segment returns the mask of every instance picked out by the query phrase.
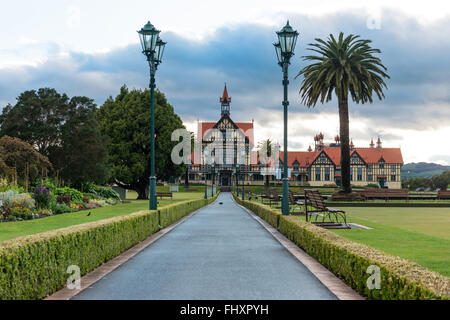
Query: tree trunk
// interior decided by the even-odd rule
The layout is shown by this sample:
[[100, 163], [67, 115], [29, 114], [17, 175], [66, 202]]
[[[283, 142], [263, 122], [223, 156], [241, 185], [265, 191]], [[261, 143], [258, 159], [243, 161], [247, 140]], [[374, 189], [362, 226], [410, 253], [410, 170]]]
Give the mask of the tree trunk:
[[339, 110], [340, 130], [341, 152], [341, 167], [342, 183], [343, 193], [352, 193], [350, 175], [350, 157], [349, 134], [349, 122], [348, 103], [348, 99], [349, 98], [345, 97], [339, 100]]
[[187, 165], [186, 169], [185, 180], [185, 187], [188, 188], [189, 188], [189, 168]]
[[148, 192], [146, 187], [136, 186], [136, 188], [135, 189], [138, 194], [138, 196], [137, 200], [147, 200], [149, 199]]

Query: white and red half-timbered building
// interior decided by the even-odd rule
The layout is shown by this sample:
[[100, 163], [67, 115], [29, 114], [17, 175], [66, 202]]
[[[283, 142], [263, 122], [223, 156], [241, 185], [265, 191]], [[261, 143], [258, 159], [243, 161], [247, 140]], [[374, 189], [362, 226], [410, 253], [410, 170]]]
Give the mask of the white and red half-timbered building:
[[[246, 184], [265, 184], [264, 165], [259, 161], [255, 147], [253, 122], [234, 122], [230, 116], [230, 99], [226, 85], [221, 100], [221, 118], [216, 122], [198, 122], [197, 140], [198, 150], [193, 152], [191, 159], [192, 163], [189, 167], [189, 180], [193, 183], [203, 183], [205, 179], [209, 182], [213, 178], [217, 184], [224, 186], [230, 186], [234, 184], [238, 172], [240, 181], [244, 180]], [[324, 143], [324, 135], [320, 133], [314, 137], [314, 148], [309, 147], [307, 151], [288, 151], [289, 182], [293, 185], [301, 185], [307, 183], [312, 186], [341, 185], [341, 172], [340, 163], [341, 153], [339, 136], [334, 137], [334, 143]], [[365, 186], [369, 184], [377, 184], [383, 188], [401, 188], [401, 177], [400, 173], [403, 162], [401, 148], [384, 148], [379, 137], [376, 144], [372, 140], [368, 147], [356, 147], [350, 142], [351, 162], [351, 184], [355, 186]], [[213, 142], [222, 146], [223, 150], [229, 150], [221, 153], [213, 152], [214, 168], [208, 164], [206, 148]], [[271, 174], [268, 180], [272, 183], [281, 183], [281, 171], [280, 174]], [[283, 152], [279, 153], [279, 166], [282, 168]]]

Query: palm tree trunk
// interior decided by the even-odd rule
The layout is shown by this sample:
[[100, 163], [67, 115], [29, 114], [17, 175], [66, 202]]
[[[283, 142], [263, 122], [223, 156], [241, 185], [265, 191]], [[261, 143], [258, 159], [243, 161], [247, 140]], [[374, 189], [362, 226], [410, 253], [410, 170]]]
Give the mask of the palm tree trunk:
[[348, 102], [348, 97], [343, 98], [339, 99], [340, 137], [341, 143], [341, 163], [342, 185], [344, 193], [352, 193], [350, 178], [350, 158], [349, 135], [349, 125]]

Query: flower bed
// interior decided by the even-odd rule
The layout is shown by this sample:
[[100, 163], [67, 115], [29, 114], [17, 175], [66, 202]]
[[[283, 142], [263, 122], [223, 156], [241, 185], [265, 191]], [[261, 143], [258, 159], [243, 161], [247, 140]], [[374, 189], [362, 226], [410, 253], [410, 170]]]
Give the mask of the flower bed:
[[[35, 188], [32, 195], [23, 191], [23, 189], [17, 187], [0, 193], [0, 222], [10, 222], [43, 218], [57, 214], [67, 213], [114, 205], [122, 202], [116, 193], [112, 190], [97, 186], [98, 193], [92, 194], [85, 194], [75, 189], [66, 187], [64, 188], [48, 188], [42, 185]], [[105, 198], [98, 194], [111, 197]]]

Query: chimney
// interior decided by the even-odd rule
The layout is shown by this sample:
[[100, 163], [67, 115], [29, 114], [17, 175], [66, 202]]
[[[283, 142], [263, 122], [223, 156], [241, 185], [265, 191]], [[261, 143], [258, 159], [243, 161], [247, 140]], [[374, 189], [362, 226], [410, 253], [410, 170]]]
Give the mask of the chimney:
[[380, 137], [378, 137], [377, 144], [377, 148], [382, 148], [382, 143]]

